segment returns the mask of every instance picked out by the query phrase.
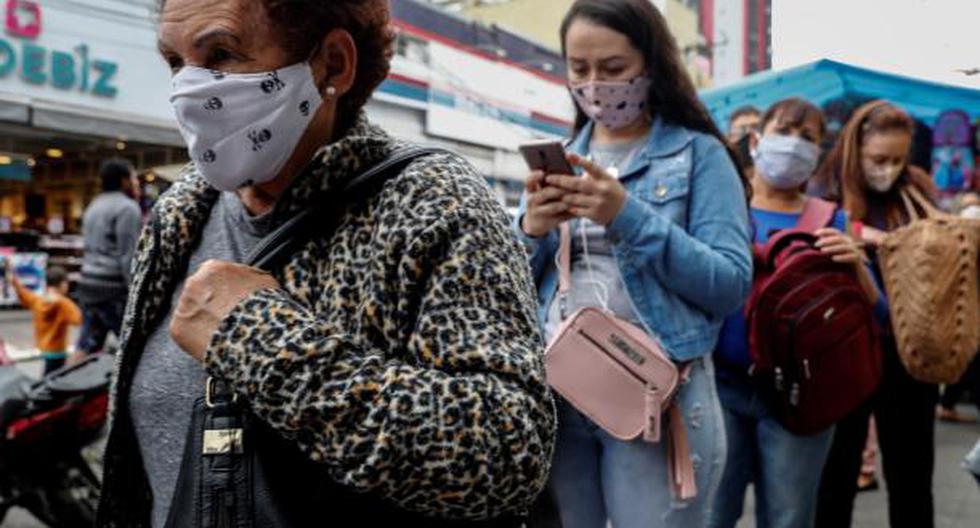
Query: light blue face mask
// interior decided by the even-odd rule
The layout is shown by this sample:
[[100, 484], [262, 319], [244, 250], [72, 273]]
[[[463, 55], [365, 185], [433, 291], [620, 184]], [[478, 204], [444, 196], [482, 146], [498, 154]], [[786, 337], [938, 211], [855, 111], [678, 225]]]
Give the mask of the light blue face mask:
[[809, 179], [817, 166], [820, 151], [818, 146], [811, 142], [796, 136], [773, 134], [768, 134], [762, 137], [754, 154], [755, 164], [759, 174], [771, 187], [781, 190], [787, 190], [799, 188]]

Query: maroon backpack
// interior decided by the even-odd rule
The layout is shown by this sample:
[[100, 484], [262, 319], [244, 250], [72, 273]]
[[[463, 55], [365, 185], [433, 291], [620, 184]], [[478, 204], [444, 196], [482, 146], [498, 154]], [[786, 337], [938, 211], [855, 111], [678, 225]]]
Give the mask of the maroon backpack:
[[813, 434], [828, 428], [855, 409], [875, 391], [881, 379], [882, 365], [877, 322], [851, 265], [836, 263], [813, 246], [816, 240], [813, 232], [832, 223], [836, 208], [835, 204], [810, 198], [795, 228], [778, 232], [764, 245], [755, 245], [756, 269], [752, 292], [746, 307], [750, 356], [753, 362], [753, 374], [770, 400], [772, 413], [787, 429], [796, 434]]

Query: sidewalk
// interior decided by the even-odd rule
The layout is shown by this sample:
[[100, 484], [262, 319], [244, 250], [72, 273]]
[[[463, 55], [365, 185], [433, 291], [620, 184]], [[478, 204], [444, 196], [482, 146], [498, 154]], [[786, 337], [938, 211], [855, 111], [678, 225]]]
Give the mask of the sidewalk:
[[[971, 476], [960, 467], [962, 460], [980, 437], [980, 424], [952, 424], [936, 421], [936, 452], [933, 488], [935, 515], [935, 528], [975, 528], [980, 525], [980, 488]], [[856, 501], [852, 528], [889, 528], [887, 497], [884, 481], [879, 467], [879, 491], [859, 493]], [[754, 508], [750, 498], [746, 505], [746, 516], [738, 523], [737, 528], [755, 528], [755, 521], [752, 515]], [[961, 404], [957, 409], [965, 415], [975, 415], [975, 407]]]
[[[936, 438], [936, 464], [934, 478], [934, 495], [936, 515], [936, 528], [977, 528], [980, 524], [980, 489], [970, 476], [960, 468], [960, 462], [980, 436], [980, 424], [950, 424], [937, 421]], [[887, 497], [883, 487], [879, 491], [859, 494], [855, 511], [853, 528], [887, 528]], [[0, 312], [0, 337], [18, 347], [31, 347], [33, 339], [29, 312], [4, 310]], [[23, 511], [12, 511], [0, 528], [42, 528], [39, 524]], [[32, 375], [39, 375], [40, 362], [23, 363], [21, 367]], [[748, 516], [739, 523], [738, 528], [755, 528], [754, 519]], [[972, 406], [960, 405], [959, 411], [969, 414], [976, 412]], [[747, 503], [746, 512], [754, 511]]]
[[[6, 346], [8, 355], [16, 362], [35, 359], [40, 360], [40, 355], [35, 346], [30, 312], [25, 310], [0, 308], [0, 339]], [[70, 343], [74, 343], [78, 335], [78, 328], [72, 328], [70, 336]]]

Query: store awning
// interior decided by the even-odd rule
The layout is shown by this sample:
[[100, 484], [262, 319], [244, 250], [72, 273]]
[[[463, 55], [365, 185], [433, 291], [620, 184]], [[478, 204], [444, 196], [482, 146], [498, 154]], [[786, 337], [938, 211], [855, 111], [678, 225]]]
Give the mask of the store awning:
[[10, 94], [0, 94], [0, 120], [8, 122], [13, 122], [23, 124], [28, 124], [30, 116], [30, 100], [24, 97], [20, 97]]
[[746, 105], [752, 105], [764, 111], [771, 104], [788, 97], [801, 97], [821, 106], [831, 101], [844, 98], [867, 99], [884, 99], [900, 106], [916, 118], [931, 126], [943, 111], [957, 109], [967, 112], [972, 120], [980, 119], [980, 90], [937, 83], [858, 67], [830, 60], [822, 60], [786, 70], [765, 72], [749, 76], [734, 85], [702, 91], [699, 95], [717, 123], [725, 127], [732, 111]]
[[179, 147], [184, 145], [175, 123], [145, 118], [137, 119], [132, 116], [104, 111], [97, 111], [89, 108], [44, 102], [33, 101], [31, 125], [40, 128], [111, 138], [144, 143]]
[[28, 125], [36, 128], [151, 144], [179, 147], [184, 145], [175, 122], [141, 117], [104, 110], [18, 96], [12, 94], [0, 93], [0, 121], [11, 122]]

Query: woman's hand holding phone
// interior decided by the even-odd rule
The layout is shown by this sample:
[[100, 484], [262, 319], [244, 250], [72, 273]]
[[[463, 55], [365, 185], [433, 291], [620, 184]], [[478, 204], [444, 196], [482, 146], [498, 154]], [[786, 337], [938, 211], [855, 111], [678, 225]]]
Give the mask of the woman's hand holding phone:
[[525, 187], [527, 194], [527, 210], [521, 221], [521, 229], [528, 235], [535, 238], [543, 236], [560, 225], [561, 223], [575, 217], [569, 212], [571, 206], [562, 200], [567, 193], [563, 188], [545, 184], [548, 175], [541, 171], [532, 171], [525, 181]]
[[571, 216], [588, 218], [600, 225], [607, 226], [613, 222], [622, 209], [628, 196], [627, 190], [618, 179], [593, 162], [576, 154], [568, 154], [567, 159], [573, 166], [580, 167], [585, 171], [585, 175], [581, 177], [562, 175], [548, 175], [545, 180], [548, 186], [559, 190], [562, 194], [562, 201], [569, 207], [567, 211]]
[[626, 189], [618, 179], [591, 161], [576, 154], [570, 153], [565, 156], [570, 166], [583, 168], [585, 174], [581, 177], [569, 174], [547, 174], [541, 170], [533, 171], [526, 180], [526, 190], [528, 195], [527, 212], [521, 222], [521, 229], [530, 236], [539, 237], [554, 229], [563, 222], [573, 218], [588, 218], [600, 225], [607, 226], [613, 222], [625, 204], [628, 194]]

